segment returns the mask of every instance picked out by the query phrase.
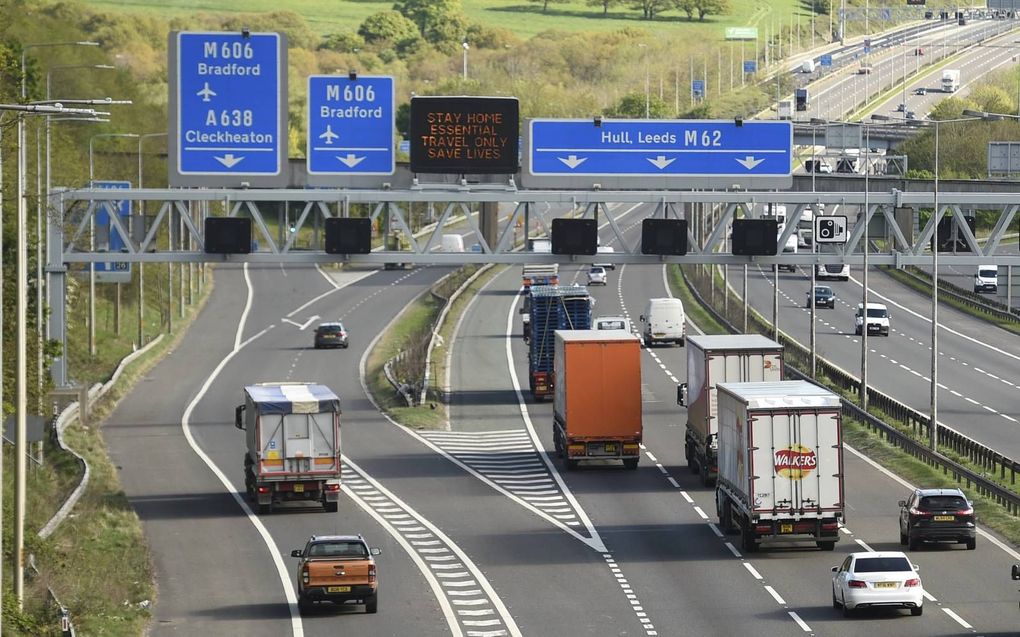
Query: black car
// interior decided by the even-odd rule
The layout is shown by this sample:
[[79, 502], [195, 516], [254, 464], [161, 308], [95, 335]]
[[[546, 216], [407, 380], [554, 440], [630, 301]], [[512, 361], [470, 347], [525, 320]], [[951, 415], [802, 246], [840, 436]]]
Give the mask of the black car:
[[[815, 286], [813, 295], [816, 307], [827, 307], [834, 310], [835, 295], [831, 287], [825, 286]], [[806, 291], [806, 307], [811, 308], [812, 291]]]
[[348, 338], [348, 334], [343, 325], [339, 321], [335, 322], [322, 323], [316, 328], [314, 340], [314, 345], [316, 349], [327, 347], [340, 347], [345, 349], [349, 346]]
[[899, 502], [900, 509], [899, 526], [901, 545], [909, 545], [910, 550], [919, 549], [921, 541], [964, 543], [969, 550], [975, 549], [976, 542], [975, 514], [972, 504], [959, 489], [953, 488], [943, 489], [916, 489], [908, 500]]

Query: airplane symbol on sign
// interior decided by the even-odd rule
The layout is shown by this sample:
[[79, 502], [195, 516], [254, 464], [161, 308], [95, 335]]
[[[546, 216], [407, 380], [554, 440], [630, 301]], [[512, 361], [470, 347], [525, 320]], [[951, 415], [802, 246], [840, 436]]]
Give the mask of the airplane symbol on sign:
[[339, 135], [335, 133], [331, 130], [331, 125], [328, 124], [325, 132], [317, 136], [321, 139], [325, 139], [327, 144], [332, 144], [334, 140], [339, 138]]
[[217, 96], [217, 93], [211, 90], [208, 82], [205, 82], [203, 89], [197, 92], [197, 95], [202, 96], [202, 102], [209, 102], [211, 96]]

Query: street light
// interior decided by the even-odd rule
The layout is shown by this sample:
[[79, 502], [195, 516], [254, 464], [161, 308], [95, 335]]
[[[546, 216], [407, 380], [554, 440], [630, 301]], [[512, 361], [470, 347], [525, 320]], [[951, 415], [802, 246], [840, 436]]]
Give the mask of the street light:
[[637, 43], [639, 48], [643, 49], [642, 53], [645, 69], [645, 119], [650, 119], [650, 81], [647, 54], [647, 45], [644, 43]]
[[[138, 265], [138, 347], [141, 348], [144, 344], [144, 263], [140, 261]], [[143, 157], [142, 148], [143, 142], [146, 138], [157, 137], [166, 137], [168, 133], [150, 133], [138, 135], [138, 189], [143, 188]], [[140, 219], [144, 220], [144, 201], [141, 202], [143, 207]]]
[[[816, 299], [815, 295], [816, 275], [816, 264], [812, 263], [810, 267], [811, 273], [811, 281], [809, 290], [810, 310], [810, 343], [811, 373], [812, 379], [817, 375], [816, 329]], [[812, 127], [812, 192], [816, 192], [815, 181], [815, 176], [820, 165], [816, 158], [816, 133], [817, 127], [827, 125], [827, 121], [823, 119], [811, 118], [809, 123]], [[812, 231], [812, 255], [817, 255], [817, 239]], [[813, 208], [815, 215], [819, 212]]]
[[466, 39], [462, 42], [463, 56], [463, 79], [467, 81], [467, 71], [468, 65], [467, 56], [469, 48], [469, 44]]
[[[13, 586], [17, 609], [22, 611], [24, 598], [24, 524], [26, 505], [27, 403], [27, 368], [26, 351], [27, 333], [26, 326], [28, 285], [27, 280], [27, 252], [26, 203], [24, 195], [26, 164], [24, 115], [18, 115], [17, 122], [18, 163], [17, 187], [16, 242], [17, 257], [15, 329], [16, 333], [15, 448], [15, 504], [14, 555], [14, 579]], [[69, 42], [31, 43], [23, 45], [20, 62], [20, 94], [22, 105], [27, 101], [26, 66], [28, 50], [35, 48], [63, 46], [99, 46], [99, 42], [87, 41], [67, 41]], [[47, 112], [46, 108], [34, 107], [37, 112]], [[0, 363], [0, 375], [2, 375], [2, 363]]]

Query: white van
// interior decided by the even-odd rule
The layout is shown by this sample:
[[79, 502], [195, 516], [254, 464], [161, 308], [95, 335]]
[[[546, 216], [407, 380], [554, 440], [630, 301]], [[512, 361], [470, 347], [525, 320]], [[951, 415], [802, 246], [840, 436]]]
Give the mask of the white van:
[[640, 317], [642, 328], [641, 336], [646, 347], [663, 342], [671, 342], [684, 346], [686, 325], [684, 308], [681, 300], [674, 298], [653, 298], [648, 301], [645, 312]]
[[[889, 336], [891, 316], [884, 304], [874, 303], [867, 303], [867, 317], [866, 328], [869, 334], [874, 333], [884, 336]], [[855, 314], [855, 335], [861, 335], [864, 324], [864, 308], [863, 304], [858, 304]]]
[[[792, 233], [788, 238], [786, 243], [782, 250], [782, 255], [798, 254], [798, 236]], [[782, 263], [777, 266], [779, 270], [788, 270], [792, 272], [796, 270], [796, 265], [791, 263]]]
[[984, 292], [997, 293], [998, 267], [995, 265], [979, 265], [974, 280], [974, 293]]
[[458, 234], [442, 234], [441, 247], [443, 252], [465, 252], [463, 237]]

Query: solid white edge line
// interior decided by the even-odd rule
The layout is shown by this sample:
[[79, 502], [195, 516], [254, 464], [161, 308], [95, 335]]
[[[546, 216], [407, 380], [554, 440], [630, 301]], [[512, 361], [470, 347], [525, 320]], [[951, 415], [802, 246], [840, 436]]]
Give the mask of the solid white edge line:
[[973, 629], [973, 626], [968, 623], [948, 607], [942, 607], [942, 610], [959, 624], [966, 629]]
[[785, 606], [786, 602], [775, 590], [771, 585], [765, 585], [764, 588], [778, 603]]
[[600, 553], [604, 553], [608, 551], [598, 532], [582, 507], [565, 483], [562, 477], [548, 457], [534, 428], [516, 373], [512, 348], [512, 326], [518, 300], [522, 296], [523, 286], [518, 292], [510, 306], [507, 317], [506, 328], [505, 349], [509, 374], [518, 403], [519, 409], [526, 428], [534, 444], [537, 454], [546, 466], [567, 500], [574, 508], [579, 518], [589, 532], [590, 540], [575, 533], [576, 537], [589, 546]]
[[[333, 289], [327, 291], [313, 298], [290, 312], [285, 316], [290, 317], [298, 313], [309, 306], [351, 284], [374, 274], [378, 271], [372, 271], [364, 272], [364, 275], [341, 284], [334, 281], [333, 283]], [[414, 271], [413, 271], [407, 274], [414, 274]]]
[[253, 297], [253, 288], [250, 277], [248, 264], [246, 261], [243, 266], [243, 275], [247, 291], [246, 301], [238, 324], [238, 328], [235, 334], [234, 344], [233, 348], [235, 352], [241, 347], [241, 339], [243, 332], [243, 328], [245, 324], [252, 305]]
[[792, 611], [788, 611], [788, 613], [793, 620], [801, 627], [804, 632], [811, 632], [811, 629], [807, 623], [802, 620], [796, 612]]
[[334, 289], [339, 289], [339, 284], [319, 266], [321, 265], [317, 263], [314, 266], [315, 268], [326, 280]]
[[[364, 394], [379, 414], [397, 428], [424, 442], [424, 439], [394, 420], [382, 410], [369, 390], [366, 379], [366, 369], [368, 356], [378, 341], [402, 316], [414, 303], [418, 299], [429, 292], [427, 287], [413, 299], [384, 326], [376, 335], [366, 347], [359, 361], [359, 379]], [[479, 580], [490, 596], [508, 629], [513, 637], [521, 637], [520, 631], [511, 615], [483, 575]], [[457, 630], [456, 618], [452, 616], [446, 616], [452, 630]], [[461, 550], [450, 539], [443, 535], [449, 545], [457, 551]], [[423, 517], [422, 522], [428, 522]]]

